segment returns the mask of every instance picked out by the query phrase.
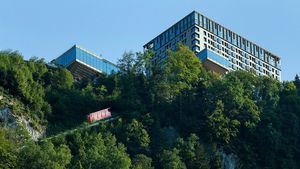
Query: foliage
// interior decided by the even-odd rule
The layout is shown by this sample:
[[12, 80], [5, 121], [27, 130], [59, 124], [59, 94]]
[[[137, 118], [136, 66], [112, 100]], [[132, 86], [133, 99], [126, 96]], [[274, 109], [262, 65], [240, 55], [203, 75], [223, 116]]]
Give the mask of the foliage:
[[155, 87], [158, 92], [156, 93], [167, 100], [171, 100], [181, 93], [186, 90], [192, 90], [200, 79], [200, 75], [203, 69], [201, 64], [199, 60], [195, 55], [188, 47], [183, 45], [179, 43], [178, 48], [175, 52], [169, 51], [166, 63], [162, 72], [162, 76], [160, 80]]
[[171, 150], [164, 150], [162, 153], [161, 158], [160, 156], [162, 168], [167, 169], [185, 169], [186, 167], [185, 163], [184, 163], [179, 155], [179, 150], [178, 150], [175, 148]]
[[92, 132], [90, 133], [80, 133], [76, 132], [70, 139], [69, 144], [74, 155], [76, 154], [73, 158], [72, 166], [84, 166], [87, 168], [96, 168], [119, 169], [125, 169], [130, 167], [131, 163], [130, 159], [125, 151], [126, 149], [123, 144], [116, 143], [116, 138], [109, 133], [104, 134]]
[[8, 134], [7, 131], [1, 128], [0, 129], [0, 168], [7, 169], [11, 168], [16, 168], [18, 167], [17, 160], [17, 150], [16, 143], [15, 145], [12, 139], [8, 138], [7, 137]]
[[19, 97], [26, 103], [27, 103], [32, 110], [36, 114], [30, 115], [37, 120], [39, 119], [43, 122], [45, 122], [45, 115], [49, 114], [51, 110], [50, 105], [43, 99], [45, 95], [45, 91], [43, 87], [43, 81], [42, 77], [44, 76], [47, 71], [46, 65], [45, 65], [43, 60], [30, 59], [29, 61], [24, 61], [22, 57], [19, 53], [15, 52], [7, 51], [2, 51], [0, 54], [0, 86], [9, 91], [10, 93]]
[[21, 168], [26, 168], [37, 169], [41, 168], [50, 169], [54, 168], [55, 169], [63, 169], [67, 167], [71, 160], [71, 156], [70, 149], [65, 145], [61, 145], [57, 147], [54, 147], [54, 146], [51, 142], [45, 141], [38, 145], [34, 143], [31, 143], [24, 146], [21, 151], [19, 157], [21, 165]]
[[300, 102], [300, 82], [298, 74], [293, 81], [280, 82], [266, 76], [256, 76], [249, 72], [235, 71], [220, 75], [205, 70], [200, 61], [187, 47], [180, 44], [176, 51], [169, 51], [167, 58], [164, 62], [156, 63], [151, 60], [153, 53], [125, 53], [118, 63], [121, 71], [111, 75], [102, 75], [91, 81], [85, 81], [73, 82], [72, 74], [67, 69], [51, 67], [45, 64], [43, 59], [33, 58], [25, 62], [18, 52], [4, 51], [0, 52], [0, 96], [4, 95], [8, 100], [0, 100], [0, 107], [7, 107], [11, 101], [15, 103], [12, 107], [15, 114], [28, 116], [37, 124], [47, 125], [47, 136], [78, 126], [84, 122], [87, 114], [109, 106], [116, 120], [53, 139], [46, 139], [35, 143], [29, 140], [24, 134], [8, 129], [0, 129], [0, 167], [5, 168], [132, 168], [162, 168], [221, 169], [223, 158], [220, 152], [235, 154], [240, 168], [249, 169], [256, 168], [289, 169], [300, 168]]
[[128, 147], [135, 147], [135, 150], [132, 151], [144, 150], [147, 150], [150, 143], [150, 138], [147, 131], [143, 125], [143, 124], [134, 119], [133, 119], [130, 124], [127, 125], [125, 136], [126, 134], [126, 140]]
[[199, 143], [199, 137], [194, 134], [191, 134], [187, 139], [186, 141], [182, 139], [178, 139], [178, 142], [177, 149], [181, 150], [180, 151], [180, 155], [188, 168], [193, 169], [209, 169], [209, 156], [206, 152], [204, 148], [204, 146]]
[[152, 165], [152, 159], [143, 154], [137, 154], [133, 159], [132, 169], [154, 169], [154, 167]]

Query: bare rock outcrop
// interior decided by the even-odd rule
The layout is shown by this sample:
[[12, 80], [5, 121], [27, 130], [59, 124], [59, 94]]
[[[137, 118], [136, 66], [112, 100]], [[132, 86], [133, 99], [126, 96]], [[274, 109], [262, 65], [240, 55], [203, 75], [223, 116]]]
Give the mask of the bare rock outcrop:
[[32, 127], [29, 119], [24, 116], [20, 116], [20, 117], [13, 114], [13, 113], [10, 108], [5, 107], [7, 108], [0, 108], [0, 123], [5, 127], [11, 128], [24, 127], [24, 129], [28, 132], [32, 139], [36, 141], [37, 140], [44, 135], [44, 130], [42, 130], [40, 131]]

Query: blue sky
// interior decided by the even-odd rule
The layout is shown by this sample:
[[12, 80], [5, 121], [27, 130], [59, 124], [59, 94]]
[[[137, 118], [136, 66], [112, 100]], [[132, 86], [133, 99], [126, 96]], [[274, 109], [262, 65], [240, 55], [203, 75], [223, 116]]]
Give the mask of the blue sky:
[[294, 78], [295, 74], [300, 74], [300, 55], [298, 51], [300, 47], [300, 0], [253, 0], [249, 1], [243, 0], [104, 0], [53, 0], [49, 1], [33, 0], [0, 0], [0, 50], [7, 49], [17, 50], [27, 59], [33, 56], [42, 57], [49, 61], [58, 56], [73, 45], [77, 44], [102, 56], [110, 61], [115, 62], [120, 58], [125, 51], [143, 51], [142, 46], [157, 35], [192, 11], [196, 10], [226, 27], [269, 50], [282, 58], [282, 80], [290, 80]]

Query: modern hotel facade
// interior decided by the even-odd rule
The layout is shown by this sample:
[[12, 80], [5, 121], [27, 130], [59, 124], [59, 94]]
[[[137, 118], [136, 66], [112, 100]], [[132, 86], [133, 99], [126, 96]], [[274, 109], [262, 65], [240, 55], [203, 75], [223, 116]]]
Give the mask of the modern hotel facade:
[[70, 70], [70, 71], [73, 75], [75, 79], [79, 80], [84, 78], [89, 79], [93, 79], [91, 78], [95, 77], [100, 74], [109, 74], [120, 71], [119, 70], [119, 69], [116, 65], [97, 55], [77, 45], [74, 45], [68, 50], [60, 56], [52, 61], [50, 62], [52, 63], [66, 68]]
[[145, 45], [144, 46], [144, 50], [152, 50], [156, 53], [152, 60], [157, 63], [163, 62], [167, 56], [167, 50], [175, 50], [179, 42], [181, 42], [185, 45], [189, 46], [191, 49], [202, 62], [207, 69], [218, 73], [223, 73], [234, 70], [243, 70], [250, 71], [258, 75], [265, 75], [276, 79], [281, 80], [280, 58], [263, 48], [217, 23], [197, 12], [194, 11], [188, 15], [152, 40]]

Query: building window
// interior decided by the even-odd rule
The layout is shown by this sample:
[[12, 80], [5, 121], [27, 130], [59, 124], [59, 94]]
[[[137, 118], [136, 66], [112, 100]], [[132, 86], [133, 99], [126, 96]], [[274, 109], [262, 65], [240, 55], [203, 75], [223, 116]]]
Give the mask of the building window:
[[192, 32], [199, 32], [199, 28], [197, 27], [193, 27], [192, 30]]
[[196, 39], [191, 42], [193, 43], [191, 44], [196, 45], [200, 43], [200, 41]]
[[192, 51], [197, 52], [201, 51], [200, 50], [199, 46], [193, 46], [192, 49]]
[[192, 38], [199, 38], [199, 34], [195, 33], [192, 35]]

